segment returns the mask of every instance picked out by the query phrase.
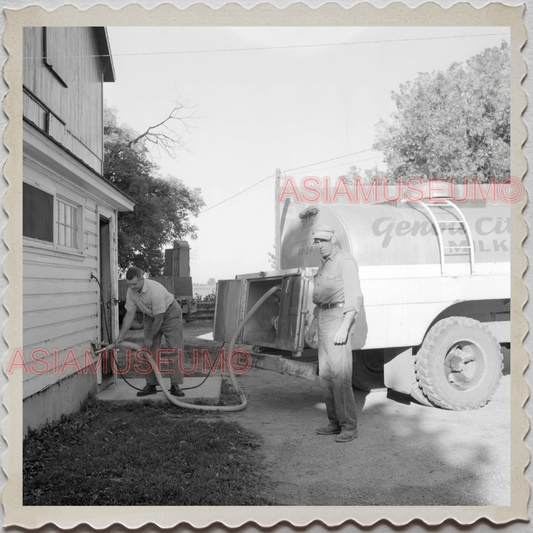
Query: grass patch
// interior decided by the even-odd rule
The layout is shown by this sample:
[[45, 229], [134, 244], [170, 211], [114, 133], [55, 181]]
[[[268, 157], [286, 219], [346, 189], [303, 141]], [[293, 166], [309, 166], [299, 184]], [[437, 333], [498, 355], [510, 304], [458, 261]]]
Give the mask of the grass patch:
[[221, 393], [220, 398], [219, 405], [226, 406], [237, 405], [241, 404], [241, 399], [235, 390], [228, 375], [223, 377], [221, 384]]
[[176, 408], [170, 404], [114, 404], [90, 399], [80, 413], [63, 418], [60, 422], [46, 425], [43, 429], [31, 432], [24, 441], [23, 482], [23, 505], [178, 505], [275, 505], [269, 497], [270, 483], [263, 470], [259, 449], [261, 444], [260, 437], [244, 429], [235, 422], [228, 422], [210, 413], [198, 413]]

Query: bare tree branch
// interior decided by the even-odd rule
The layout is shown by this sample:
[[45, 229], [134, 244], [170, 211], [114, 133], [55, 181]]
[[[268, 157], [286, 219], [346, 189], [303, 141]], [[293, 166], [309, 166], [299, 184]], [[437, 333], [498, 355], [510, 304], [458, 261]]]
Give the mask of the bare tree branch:
[[194, 111], [187, 107], [186, 103], [184, 104], [176, 102], [174, 107], [166, 118], [158, 123], [148, 127], [144, 132], [128, 142], [129, 149], [136, 144], [144, 142], [149, 143], [162, 150], [170, 156], [175, 156], [177, 150], [186, 148], [181, 135], [176, 132], [172, 125], [177, 123], [189, 131], [190, 125], [187, 121], [194, 117]]

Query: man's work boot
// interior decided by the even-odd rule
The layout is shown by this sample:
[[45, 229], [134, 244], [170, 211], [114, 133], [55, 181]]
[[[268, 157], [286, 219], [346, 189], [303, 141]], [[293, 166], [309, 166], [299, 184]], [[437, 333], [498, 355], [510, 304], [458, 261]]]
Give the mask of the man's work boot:
[[178, 385], [172, 385], [170, 389], [170, 394], [174, 396], [181, 397], [185, 396], [185, 393], [180, 389]]
[[315, 431], [316, 434], [321, 435], [332, 435], [339, 434], [341, 433], [341, 429], [340, 427], [329, 424], [329, 425], [324, 427], [318, 428]]
[[141, 391], [137, 392], [137, 396], [141, 397], [144, 396], [155, 394], [157, 393], [157, 389], [155, 385], [146, 385]]
[[342, 443], [349, 442], [355, 439], [358, 435], [357, 428], [356, 429], [348, 431], [349, 430], [344, 430], [336, 437], [335, 441], [338, 442]]

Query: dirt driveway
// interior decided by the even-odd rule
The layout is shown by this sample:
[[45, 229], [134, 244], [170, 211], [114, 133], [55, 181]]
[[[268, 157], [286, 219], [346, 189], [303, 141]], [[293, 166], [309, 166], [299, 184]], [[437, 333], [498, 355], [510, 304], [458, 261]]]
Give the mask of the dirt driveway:
[[510, 379], [507, 362], [500, 386], [491, 402], [481, 410], [457, 412], [422, 406], [396, 393], [355, 391], [359, 422], [359, 437], [350, 443], [338, 444], [332, 436], [316, 436], [314, 429], [328, 422], [318, 382], [254, 368], [238, 380], [249, 402], [245, 411], [223, 415], [261, 434], [264, 440], [263, 452], [275, 490], [273, 496], [281, 505], [440, 505], [445, 506], [510, 505]]

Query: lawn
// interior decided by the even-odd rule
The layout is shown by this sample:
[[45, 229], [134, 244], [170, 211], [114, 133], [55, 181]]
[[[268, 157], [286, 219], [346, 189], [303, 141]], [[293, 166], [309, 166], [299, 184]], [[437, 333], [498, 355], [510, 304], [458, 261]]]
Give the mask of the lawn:
[[23, 505], [210, 505], [270, 505], [275, 503], [269, 498], [270, 482], [263, 470], [260, 437], [245, 430], [237, 423], [225, 421], [222, 417], [207, 413], [192, 413], [169, 404], [116, 404], [90, 399], [81, 412], [29, 434], [24, 442], [23, 481]]
[[[29, 434], [23, 443], [23, 505], [210, 505], [275, 505], [269, 496], [271, 484], [262, 467], [261, 437], [244, 429], [237, 423], [224, 420], [224, 415], [181, 409], [170, 403], [112, 403], [89, 399], [81, 411]], [[209, 349], [214, 361], [220, 344], [196, 338], [212, 329], [212, 324], [199, 323], [185, 326], [185, 353], [190, 354], [194, 348]], [[226, 376], [222, 383], [221, 405], [240, 403]]]

